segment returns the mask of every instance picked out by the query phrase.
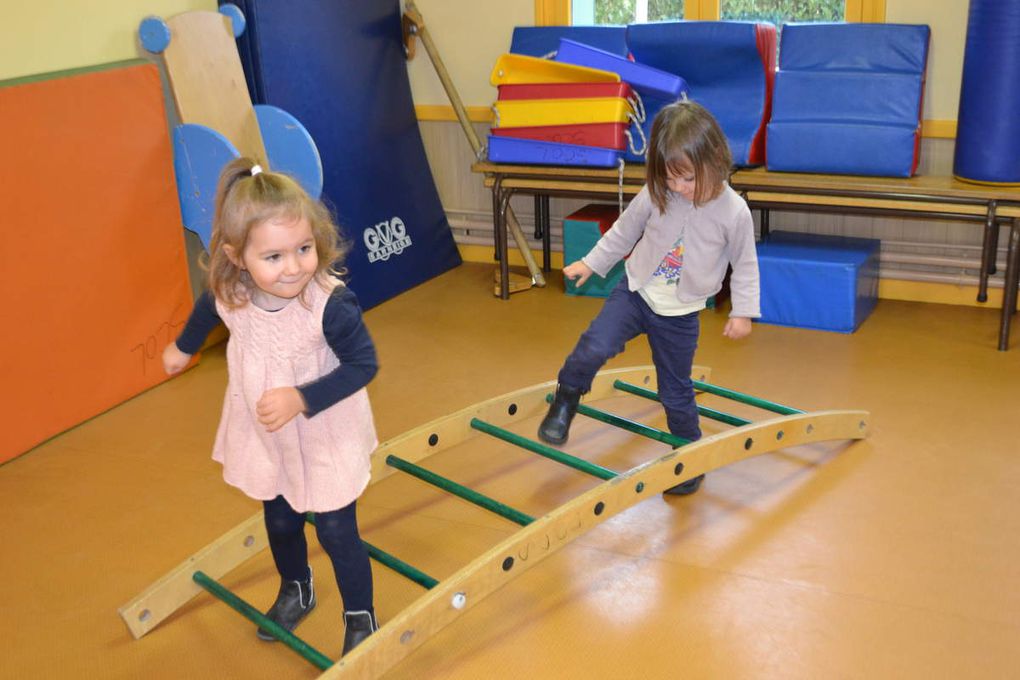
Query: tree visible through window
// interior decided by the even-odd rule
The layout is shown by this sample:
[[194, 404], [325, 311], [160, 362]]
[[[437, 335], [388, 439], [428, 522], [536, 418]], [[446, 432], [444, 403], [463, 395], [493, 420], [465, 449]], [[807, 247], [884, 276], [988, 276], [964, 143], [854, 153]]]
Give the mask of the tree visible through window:
[[[720, 18], [724, 20], [769, 21], [779, 27], [788, 22], [818, 22], [841, 21], [845, 19], [845, 0], [719, 0]], [[572, 0], [573, 25], [622, 25], [633, 23], [679, 20], [684, 17], [684, 0]]]
[[684, 10], [684, 0], [573, 0], [574, 25], [586, 23], [616, 25], [660, 21], [679, 20], [683, 18]]
[[768, 21], [780, 28], [783, 23], [796, 22], [824, 22], [843, 21], [845, 16], [845, 0], [720, 0], [720, 18], [726, 20]]

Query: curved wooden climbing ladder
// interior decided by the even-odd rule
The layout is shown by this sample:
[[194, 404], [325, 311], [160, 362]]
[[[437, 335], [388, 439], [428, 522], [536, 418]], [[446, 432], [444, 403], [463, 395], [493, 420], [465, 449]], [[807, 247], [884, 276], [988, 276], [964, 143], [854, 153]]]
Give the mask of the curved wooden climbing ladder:
[[[424, 587], [426, 592], [343, 659], [334, 662], [270, 620], [215, 581], [268, 545], [262, 518], [259, 512], [184, 562], [119, 610], [134, 637], [139, 638], [204, 589], [266, 629], [323, 671], [321, 678], [378, 678], [444, 627], [498, 589], [584, 533], [618, 513], [677, 484], [738, 461], [786, 447], [832, 440], [862, 439], [868, 435], [869, 413], [853, 410], [806, 412], [707, 383], [709, 369], [695, 366], [696, 389], [772, 412], [779, 416], [755, 422], [699, 405], [700, 415], [729, 424], [734, 428], [690, 443], [670, 434], [595, 408], [591, 403], [625, 394], [656, 400], [654, 367], [649, 366], [605, 371], [598, 375], [578, 414], [673, 446], [671, 452], [620, 473], [511, 432], [506, 428], [518, 421], [543, 414], [554, 383], [544, 383], [485, 401], [425, 424], [380, 445], [373, 458], [372, 484], [399, 470], [497, 514], [521, 526], [519, 530], [441, 582], [375, 546], [366, 543], [371, 557]], [[478, 436], [492, 436], [595, 477], [603, 483], [537, 519], [428, 470], [423, 464], [430, 456]]]

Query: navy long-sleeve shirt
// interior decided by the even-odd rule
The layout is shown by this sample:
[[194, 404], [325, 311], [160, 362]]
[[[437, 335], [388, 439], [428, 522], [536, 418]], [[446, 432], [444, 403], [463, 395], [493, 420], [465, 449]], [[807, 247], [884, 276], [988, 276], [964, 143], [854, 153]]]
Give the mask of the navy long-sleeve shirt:
[[[365, 387], [377, 373], [378, 362], [374, 345], [362, 318], [362, 313], [355, 294], [346, 287], [337, 285], [325, 306], [323, 316], [323, 333], [328, 345], [340, 360], [340, 366], [312, 382], [296, 386], [305, 401], [307, 417], [311, 417]], [[194, 354], [199, 350], [210, 332], [221, 322], [212, 294], [207, 290], [198, 299], [185, 327], [175, 343], [179, 350], [188, 354]]]

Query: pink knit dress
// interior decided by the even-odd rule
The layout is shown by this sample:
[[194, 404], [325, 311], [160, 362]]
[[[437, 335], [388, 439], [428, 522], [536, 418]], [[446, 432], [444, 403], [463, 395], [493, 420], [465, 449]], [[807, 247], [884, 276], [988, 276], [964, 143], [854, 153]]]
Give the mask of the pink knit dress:
[[223, 465], [224, 480], [255, 499], [270, 500], [281, 494], [297, 512], [324, 512], [338, 509], [353, 502], [369, 483], [371, 453], [378, 444], [367, 392], [364, 388], [310, 418], [301, 414], [272, 434], [257, 420], [256, 405], [266, 390], [279, 387], [294, 387], [309, 383], [332, 371], [340, 362], [327, 343], [322, 330], [323, 313], [332, 288], [343, 283], [331, 278], [328, 291], [314, 281], [305, 290], [305, 305], [297, 298], [278, 311], [268, 312], [251, 303], [232, 311], [217, 301], [217, 311], [231, 333], [227, 348], [228, 384], [212, 458]]

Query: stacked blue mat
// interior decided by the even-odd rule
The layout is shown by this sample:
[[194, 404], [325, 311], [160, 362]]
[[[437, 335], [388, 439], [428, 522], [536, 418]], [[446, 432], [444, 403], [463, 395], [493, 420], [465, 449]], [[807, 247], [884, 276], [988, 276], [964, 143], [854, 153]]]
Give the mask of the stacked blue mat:
[[787, 24], [783, 26], [779, 69], [776, 79], [772, 117], [767, 134], [767, 166], [769, 170], [910, 177], [918, 164], [923, 90], [930, 33], [929, 27], [921, 25], [820, 23], [816, 24]]
[[401, 34], [401, 14], [398, 0], [236, 0], [249, 22], [238, 43], [253, 102], [277, 105], [302, 121], [319, 148], [323, 167], [323, 199], [335, 208], [340, 227], [353, 246], [346, 262], [348, 283], [366, 309], [456, 266], [461, 262], [427, 162], [412, 101]]

